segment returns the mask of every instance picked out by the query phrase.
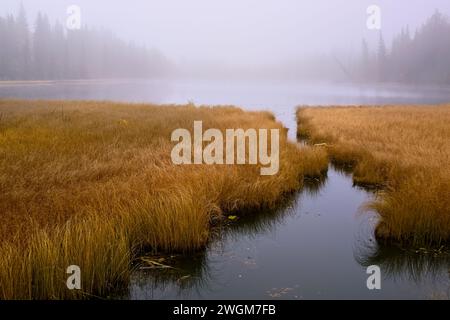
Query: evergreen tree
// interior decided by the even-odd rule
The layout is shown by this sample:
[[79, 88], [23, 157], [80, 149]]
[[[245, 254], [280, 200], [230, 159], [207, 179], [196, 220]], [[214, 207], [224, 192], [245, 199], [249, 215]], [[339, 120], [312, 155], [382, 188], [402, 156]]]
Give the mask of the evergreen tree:
[[34, 40], [34, 77], [39, 80], [50, 79], [53, 74], [52, 70], [50, 53], [51, 51], [51, 27], [47, 16], [40, 13], [38, 13], [33, 40]]
[[30, 45], [29, 30], [26, 14], [23, 4], [21, 4], [18, 15], [16, 25], [16, 37], [18, 54], [17, 57], [18, 62], [17, 63], [18, 66], [17, 75], [19, 79], [27, 79], [30, 77], [31, 57]]
[[371, 78], [371, 67], [370, 54], [368, 45], [367, 41], [364, 39], [362, 40], [361, 51], [360, 74], [360, 78], [364, 81], [370, 80]]
[[377, 72], [378, 70], [377, 79], [378, 81], [382, 81], [386, 80], [387, 76], [386, 72], [387, 70], [388, 65], [387, 60], [387, 51], [385, 43], [381, 32], [380, 31], [379, 39], [377, 55]]
[[3, 45], [0, 45], [0, 80], [2, 80], [7, 79], [6, 70], [6, 36], [7, 38], [6, 31], [6, 22], [4, 18], [0, 17], [0, 43]]
[[21, 4], [16, 19], [12, 14], [0, 18], [0, 80], [26, 80], [65, 79], [139, 77], [150, 77], [164, 74], [168, 67], [169, 63], [162, 55], [154, 51], [150, 52], [143, 46], [133, 45], [121, 40], [108, 31], [102, 30], [95, 30], [84, 27], [80, 30], [66, 30], [61, 23], [56, 22], [53, 26], [46, 15], [38, 13], [32, 33], [27, 20], [25, 9]]

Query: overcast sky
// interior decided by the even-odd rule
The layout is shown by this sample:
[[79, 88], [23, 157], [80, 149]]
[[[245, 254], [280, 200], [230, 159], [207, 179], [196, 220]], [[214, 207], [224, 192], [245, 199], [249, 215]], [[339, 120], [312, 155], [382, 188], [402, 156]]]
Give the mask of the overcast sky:
[[362, 37], [375, 39], [378, 31], [368, 30], [366, 26], [367, 15], [366, 10], [369, 5], [375, 4], [381, 8], [381, 24], [383, 35], [389, 41], [393, 33], [398, 33], [403, 26], [409, 25], [412, 30], [421, 24], [437, 9], [450, 16], [450, 0], [380, 0], [376, 1], [356, 0], [222, 0], [62, 0], [1, 0], [0, 14], [15, 13], [22, 1], [27, 11], [29, 21], [33, 23], [38, 10], [47, 13], [52, 21], [57, 19], [64, 23], [67, 17], [66, 10], [69, 5], [79, 5], [82, 13], [82, 23], [91, 26], [101, 26], [110, 29], [123, 38], [157, 48], [176, 61], [219, 61], [229, 63], [259, 63], [281, 61], [313, 53], [359, 49]]

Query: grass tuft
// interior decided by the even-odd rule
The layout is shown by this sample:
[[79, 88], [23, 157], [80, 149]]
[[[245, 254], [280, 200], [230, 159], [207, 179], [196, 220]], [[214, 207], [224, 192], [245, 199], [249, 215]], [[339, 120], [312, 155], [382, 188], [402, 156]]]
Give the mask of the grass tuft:
[[438, 245], [450, 242], [450, 105], [440, 106], [397, 106], [375, 107], [333, 107], [299, 108], [297, 112], [298, 126], [302, 136], [308, 137], [312, 143], [326, 143], [328, 155], [332, 161], [338, 165], [352, 168], [355, 183], [383, 189], [378, 198], [370, 207], [379, 212], [380, 220], [375, 232], [379, 241], [426, 246]]
[[[191, 252], [205, 248], [211, 236], [211, 226], [227, 218], [229, 213], [250, 211], [277, 206], [284, 196], [301, 188], [304, 175], [317, 175], [327, 168], [326, 152], [313, 148], [301, 148], [287, 141], [286, 134], [282, 135], [280, 143], [280, 172], [273, 176], [260, 176], [260, 167], [245, 165], [173, 165], [170, 156], [174, 144], [170, 140], [172, 130], [179, 128], [192, 129], [194, 120], [202, 120], [204, 129], [217, 128], [223, 131], [227, 128], [277, 128], [287, 133], [269, 112], [246, 112], [234, 107], [198, 107], [191, 104], [184, 106], [167, 105], [123, 104], [105, 102], [17, 101], [2, 100], [0, 104], [0, 218], [0, 299], [51, 299], [104, 297], [128, 285], [132, 260], [141, 252]], [[70, 265], [80, 265], [82, 277], [82, 291], [71, 291], [66, 288], [66, 268]]]

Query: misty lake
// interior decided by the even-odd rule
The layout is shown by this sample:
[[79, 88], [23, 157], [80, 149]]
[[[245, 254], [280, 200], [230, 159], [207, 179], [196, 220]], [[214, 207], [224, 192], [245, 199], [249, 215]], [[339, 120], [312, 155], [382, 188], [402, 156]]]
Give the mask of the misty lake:
[[[138, 270], [133, 273], [128, 293], [122, 298], [141, 299], [327, 299], [332, 298], [355, 299], [398, 298], [450, 298], [450, 254], [435, 255], [415, 248], [382, 247], [377, 245], [372, 236], [376, 213], [364, 211], [364, 206], [375, 195], [353, 185], [351, 176], [330, 166], [327, 176], [322, 180], [308, 181], [304, 190], [296, 194], [281, 208], [275, 212], [263, 212], [251, 217], [242, 218], [220, 229], [205, 251], [189, 257], [171, 256], [165, 258], [176, 269], [166, 270]], [[450, 101], [450, 89], [429, 87], [383, 86], [355, 86], [344, 84], [312, 84], [273, 82], [215, 81], [92, 80], [86, 81], [0, 82], [0, 98], [109, 100], [133, 102], [172, 103], [188, 103], [215, 105], [234, 105], [251, 110], [271, 110], [288, 129], [292, 141], [296, 136], [295, 107], [299, 105], [436, 104]], [[380, 265], [382, 275], [381, 290], [368, 290], [366, 268], [370, 265]]]

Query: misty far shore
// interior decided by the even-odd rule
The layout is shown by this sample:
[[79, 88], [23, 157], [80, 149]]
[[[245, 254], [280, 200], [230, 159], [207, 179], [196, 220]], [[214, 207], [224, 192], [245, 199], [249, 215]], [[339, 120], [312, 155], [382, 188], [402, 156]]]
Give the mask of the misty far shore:
[[294, 58], [288, 61], [283, 60], [273, 63], [249, 65], [238, 61], [231, 64], [204, 62], [179, 63], [172, 60], [161, 51], [132, 43], [119, 38], [112, 31], [90, 28], [85, 26], [78, 30], [66, 30], [60, 22], [51, 23], [46, 15], [39, 13], [34, 23], [28, 22], [25, 8], [21, 6], [16, 16], [10, 15], [0, 18], [0, 81], [56, 80], [137, 79], [187, 79], [191, 78], [244, 79], [274, 79], [294, 81], [321, 81], [344, 82], [362, 84], [393, 83], [431, 85], [450, 85], [450, 23], [448, 17], [437, 11], [419, 28], [413, 31], [406, 27], [399, 32], [390, 45], [385, 44], [382, 32], [379, 32], [379, 39], [375, 48], [371, 48], [367, 41], [362, 40], [361, 50], [338, 53], [326, 52], [314, 56]]

